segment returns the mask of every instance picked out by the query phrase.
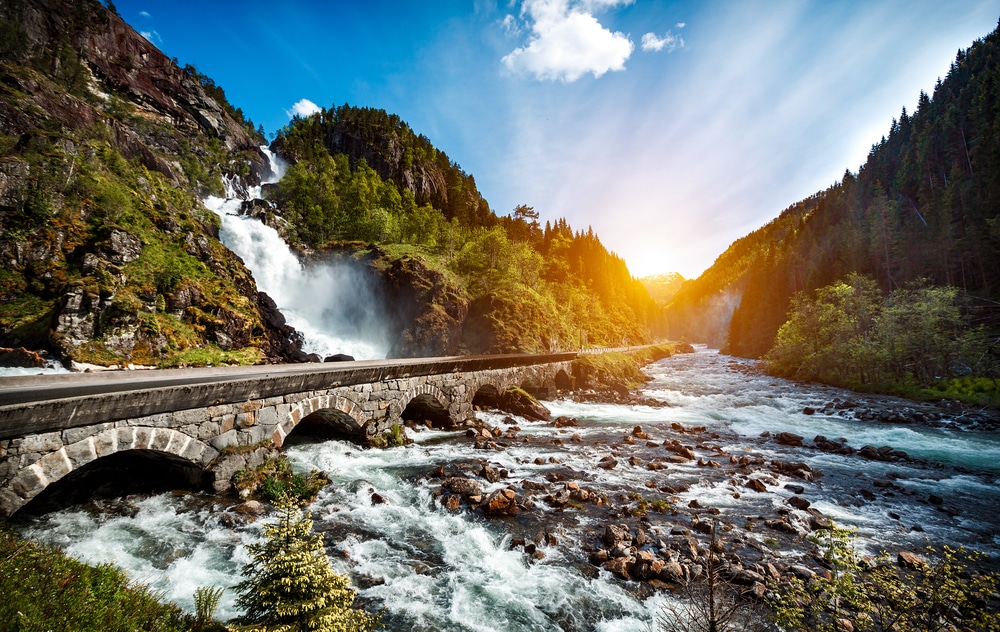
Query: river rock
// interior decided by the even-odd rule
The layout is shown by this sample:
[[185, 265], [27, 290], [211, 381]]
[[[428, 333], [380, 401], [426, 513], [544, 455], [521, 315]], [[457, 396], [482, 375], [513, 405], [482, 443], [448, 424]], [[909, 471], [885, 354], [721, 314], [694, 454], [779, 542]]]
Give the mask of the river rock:
[[47, 364], [46, 359], [42, 353], [31, 351], [22, 347], [15, 348], [0, 348], [0, 367], [11, 368], [43, 368]]
[[626, 580], [630, 579], [629, 568], [631, 564], [631, 560], [627, 557], [612, 558], [603, 564], [603, 568], [621, 578]]
[[474, 480], [461, 477], [452, 477], [447, 479], [442, 483], [442, 487], [449, 490], [455, 494], [459, 494], [464, 496], [477, 495], [481, 493], [479, 483]]
[[514, 491], [508, 488], [495, 490], [486, 496], [480, 507], [487, 515], [494, 516], [507, 516], [519, 513], [520, 509], [516, 502], [516, 495]]
[[767, 488], [765, 484], [757, 479], [751, 479], [746, 482], [745, 487], [757, 492], [766, 492]]
[[797, 509], [804, 510], [808, 509], [811, 503], [808, 500], [801, 496], [791, 496], [787, 501], [787, 503]]
[[804, 437], [790, 432], [779, 432], [775, 437], [775, 441], [782, 445], [795, 446], [801, 446], [803, 441]]
[[916, 569], [924, 567], [927, 563], [918, 555], [908, 551], [900, 551], [897, 556], [897, 561], [898, 565], [905, 568]]
[[534, 421], [548, 421], [551, 416], [550, 411], [528, 393], [518, 388], [511, 387], [507, 389], [498, 399], [497, 406], [502, 410], [511, 414], [520, 416], [526, 419]]

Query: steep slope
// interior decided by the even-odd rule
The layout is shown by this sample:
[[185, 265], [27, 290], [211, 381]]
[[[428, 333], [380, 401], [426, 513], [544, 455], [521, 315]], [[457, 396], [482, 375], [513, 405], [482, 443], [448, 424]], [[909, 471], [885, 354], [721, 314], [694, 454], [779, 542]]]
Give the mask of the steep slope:
[[[885, 292], [919, 279], [961, 288], [983, 322], [994, 322], [992, 305], [1000, 296], [1000, 218], [1000, 100], [1000, 34], [996, 31], [957, 55], [946, 78], [938, 83], [932, 96], [921, 93], [915, 114], [904, 111], [881, 142], [875, 145], [857, 174], [846, 173], [842, 181], [783, 212], [775, 221], [734, 243], [701, 277], [683, 289], [673, 300], [668, 311], [673, 333], [697, 341], [728, 344], [728, 352], [756, 358], [768, 350], [785, 318], [792, 294], [822, 287], [855, 271], [874, 277]], [[706, 330], [704, 322], [719, 323], [714, 329]]]
[[200, 206], [199, 195], [220, 190], [223, 171], [258, 181], [267, 164], [251, 125], [225, 101], [222, 91], [192, 68], [181, 69], [96, 0], [11, 0], [0, 5], [0, 208], [0, 345], [44, 347], [67, 359], [104, 364], [140, 363], [164, 365], [259, 361], [295, 351], [292, 336], [239, 259], [217, 241], [218, 218]]

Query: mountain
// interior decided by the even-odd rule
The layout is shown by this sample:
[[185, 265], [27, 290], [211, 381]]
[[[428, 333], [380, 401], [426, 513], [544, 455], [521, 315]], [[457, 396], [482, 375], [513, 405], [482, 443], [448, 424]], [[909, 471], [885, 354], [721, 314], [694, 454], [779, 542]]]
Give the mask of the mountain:
[[904, 109], [855, 175], [847, 171], [840, 182], [788, 208], [767, 225], [733, 243], [702, 276], [684, 286], [667, 307], [672, 336], [723, 346], [735, 355], [759, 357], [772, 346], [778, 328], [785, 322], [790, 300], [798, 292], [810, 292], [855, 272], [875, 278], [884, 293], [921, 281], [960, 288], [978, 321], [995, 326], [997, 301], [1000, 297], [1000, 218], [1000, 91], [1000, 34], [996, 31], [957, 54], [946, 77], [938, 82], [931, 96], [921, 91], [916, 111], [910, 114]]
[[681, 274], [674, 272], [651, 275], [638, 279], [649, 293], [651, 297], [660, 305], [666, 306], [677, 293], [686, 280]]
[[227, 172], [258, 182], [268, 163], [257, 145], [262, 141], [215, 84], [192, 68], [182, 69], [96, 0], [11, 0], [0, 5], [0, 254], [0, 345], [45, 348], [66, 359], [101, 364], [129, 363], [163, 365], [280, 360], [295, 354], [295, 338], [266, 296], [260, 296], [244, 263], [218, 241], [219, 219], [198, 201], [207, 192], [222, 192], [221, 176]]
[[[220, 218], [200, 202], [209, 194], [223, 195], [224, 179], [257, 186], [269, 170], [261, 133], [226, 98], [223, 89], [192, 66], [180, 67], [96, 0], [9, 0], [0, 5], [0, 279], [0, 346], [27, 346], [76, 362], [167, 366], [304, 360], [300, 335], [287, 325], [271, 298], [260, 292], [244, 262], [219, 242]], [[473, 177], [394, 114], [346, 105], [296, 120], [278, 133], [272, 147], [291, 163], [281, 183], [264, 186], [269, 201], [248, 201], [242, 210], [269, 223], [309, 261], [339, 259], [364, 268], [362, 276], [386, 302], [375, 311], [390, 320], [391, 354], [402, 356], [492, 352], [526, 352], [649, 341], [662, 327], [662, 312], [616, 254], [609, 252], [591, 230], [574, 230], [564, 219], [541, 226], [532, 208], [522, 205], [509, 216], [496, 216], [478, 190]]]
[[[357, 241], [360, 257], [376, 252], [372, 265], [384, 273], [400, 333], [392, 354], [533, 352], [598, 345], [648, 342], [663, 332], [662, 311], [639, 281], [632, 277], [622, 259], [607, 250], [592, 230], [574, 230], [564, 218], [541, 225], [535, 210], [523, 204], [507, 216], [496, 216], [475, 186], [475, 179], [399, 118], [380, 110], [344, 105], [294, 120], [279, 132], [271, 148], [292, 162], [279, 183], [267, 187], [266, 194], [278, 215], [273, 221], [286, 237], [305, 251], [343, 251], [346, 242]], [[415, 300], [412, 287], [426, 288]], [[400, 284], [400, 273], [410, 280]]]

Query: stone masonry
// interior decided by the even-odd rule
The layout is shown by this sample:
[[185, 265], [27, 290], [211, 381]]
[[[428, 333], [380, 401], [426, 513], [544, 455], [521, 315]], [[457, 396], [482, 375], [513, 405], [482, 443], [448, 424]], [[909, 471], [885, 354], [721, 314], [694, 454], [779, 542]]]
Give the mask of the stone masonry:
[[74, 470], [103, 457], [128, 450], [151, 450], [190, 463], [212, 474], [216, 491], [228, 490], [232, 473], [241, 468], [258, 464], [275, 448], [280, 448], [298, 424], [310, 414], [322, 410], [338, 410], [349, 434], [373, 436], [401, 422], [401, 415], [410, 401], [424, 394], [433, 398], [458, 422], [473, 416], [472, 400], [479, 389], [489, 384], [501, 392], [510, 386], [551, 385], [560, 371], [570, 372], [570, 361], [541, 364], [395, 378], [329, 388], [170, 411], [0, 440], [0, 517], [9, 517], [53, 483]]

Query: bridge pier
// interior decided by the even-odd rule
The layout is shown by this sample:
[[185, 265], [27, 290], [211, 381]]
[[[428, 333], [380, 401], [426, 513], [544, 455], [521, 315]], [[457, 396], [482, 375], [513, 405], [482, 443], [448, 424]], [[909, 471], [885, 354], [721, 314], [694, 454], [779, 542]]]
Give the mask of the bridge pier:
[[[114, 418], [117, 408], [107, 408], [103, 421], [72, 425], [80, 410], [94, 411], [96, 405], [90, 401], [68, 403], [61, 408], [49, 404], [48, 409], [60, 411], [70, 419], [46, 421], [57, 430], [0, 437], [0, 517], [9, 517], [55, 482], [99, 459], [129, 450], [150, 451], [181, 459], [213, 475], [215, 491], [227, 491], [233, 472], [259, 463], [275, 449], [280, 449], [297, 426], [312, 415], [327, 415], [347, 433], [364, 439], [389, 430], [393, 424], [403, 423], [403, 413], [412, 400], [429, 398], [443, 408], [453, 422], [459, 423], [473, 416], [473, 400], [478, 390], [487, 385], [501, 392], [509, 387], [554, 384], [557, 376], [570, 373], [571, 358], [557, 361], [408, 376], [387, 377], [348, 384], [335, 383], [326, 388], [294, 389], [301, 381], [286, 380], [291, 384], [284, 393], [225, 403], [216, 397], [211, 404], [184, 408], [175, 404], [172, 410], [132, 417]], [[32, 408], [21, 406], [30, 414]]]

